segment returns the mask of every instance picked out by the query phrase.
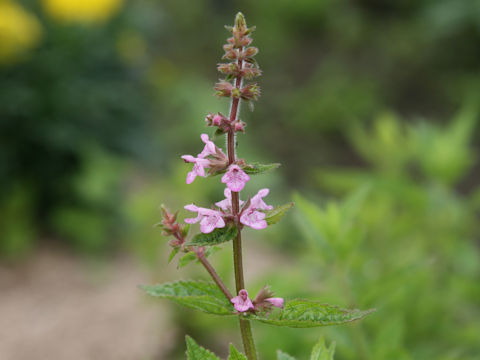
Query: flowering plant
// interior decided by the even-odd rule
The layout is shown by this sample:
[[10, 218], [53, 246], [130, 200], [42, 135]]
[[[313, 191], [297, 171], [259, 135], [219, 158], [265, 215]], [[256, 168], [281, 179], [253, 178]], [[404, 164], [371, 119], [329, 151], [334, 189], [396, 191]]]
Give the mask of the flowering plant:
[[[243, 275], [242, 242], [241, 231], [246, 226], [259, 231], [278, 222], [292, 206], [292, 203], [276, 207], [266, 204], [264, 199], [269, 193], [269, 188], [262, 189], [244, 201], [240, 200], [239, 194], [251, 177], [276, 168], [278, 164], [265, 165], [248, 162], [236, 156], [236, 134], [245, 132], [245, 123], [239, 119], [239, 106], [241, 101], [253, 102], [261, 95], [258, 84], [247, 84], [243, 81], [262, 75], [254, 56], [259, 52], [257, 48], [250, 46], [252, 39], [250, 35], [254, 29], [247, 27], [243, 14], [238, 13], [233, 27], [226, 27], [232, 34], [224, 48], [225, 52], [223, 59], [231, 62], [218, 64], [218, 70], [226, 76], [215, 85], [216, 96], [231, 98], [230, 114], [226, 116], [220, 113], [206, 115], [206, 125], [216, 128], [215, 136], [225, 134], [227, 138], [227, 149], [226, 153], [213, 142], [207, 134], [201, 134], [201, 140], [205, 144], [198, 156], [184, 155], [182, 159], [193, 166], [186, 179], [188, 185], [197, 178], [223, 174], [220, 181], [226, 185], [224, 192], [225, 198], [209, 208], [200, 207], [194, 204], [185, 205], [185, 209], [197, 215], [184, 220], [186, 224], [177, 223], [177, 216], [162, 205], [163, 219], [159, 225], [163, 230], [164, 235], [172, 237], [169, 244], [173, 249], [169, 261], [179, 253], [185, 254], [178, 260], [181, 265], [197, 260], [207, 271], [215, 282], [182, 281], [141, 287], [149, 294], [156, 297], [167, 298], [190, 308], [212, 314], [238, 317], [245, 353], [242, 354], [231, 345], [229, 359], [258, 359], [252, 334], [251, 321], [258, 321], [272, 325], [305, 328], [340, 324], [360, 319], [372, 311], [348, 310], [314, 301], [297, 299], [286, 301], [281, 297], [276, 297], [266, 285], [252, 300], [246, 288]], [[220, 244], [233, 241], [234, 267], [236, 291], [234, 296], [223, 282], [207, 258]], [[189, 360], [204, 359], [218, 359], [215, 355], [196, 344], [194, 340], [187, 336], [187, 356]], [[322, 340], [313, 348], [312, 359], [333, 359], [334, 346], [327, 348]], [[188, 240], [190, 224], [199, 223], [201, 232]], [[282, 352], [278, 352], [278, 359], [293, 359]]]

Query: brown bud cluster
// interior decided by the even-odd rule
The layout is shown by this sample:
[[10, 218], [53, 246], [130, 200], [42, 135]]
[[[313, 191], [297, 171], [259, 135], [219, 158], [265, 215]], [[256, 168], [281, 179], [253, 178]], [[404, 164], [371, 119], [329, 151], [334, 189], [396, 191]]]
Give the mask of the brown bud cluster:
[[230, 130], [234, 132], [244, 132], [246, 124], [238, 118], [234, 122], [230, 122], [230, 120], [220, 112], [216, 114], [210, 113], [205, 117], [205, 119], [207, 126], [213, 126], [218, 127], [218, 131], [223, 132], [221, 133], [226, 133]]
[[[248, 28], [243, 15], [240, 12], [236, 17], [234, 27], [225, 27], [232, 33], [232, 37], [227, 39], [227, 43], [223, 47], [225, 53], [222, 58], [231, 62], [227, 63], [220, 63], [217, 67], [218, 71], [225, 75], [225, 79], [220, 80], [215, 86], [215, 94], [220, 97], [229, 97], [233, 99], [256, 100], [260, 95], [260, 87], [256, 84], [250, 84], [242, 87], [243, 81], [252, 79], [262, 74], [254, 57], [258, 52], [258, 48], [251, 46], [252, 40], [249, 35], [253, 32], [254, 28]], [[235, 124], [239, 131], [243, 131], [242, 124]]]
[[157, 226], [161, 228], [163, 236], [173, 236], [173, 239], [169, 240], [169, 245], [173, 247], [173, 248], [177, 248], [183, 251], [185, 250], [184, 247], [185, 239], [188, 231], [185, 225], [181, 225], [176, 221], [178, 212], [173, 214], [162, 204], [161, 209], [162, 215], [163, 217], [161, 222]]

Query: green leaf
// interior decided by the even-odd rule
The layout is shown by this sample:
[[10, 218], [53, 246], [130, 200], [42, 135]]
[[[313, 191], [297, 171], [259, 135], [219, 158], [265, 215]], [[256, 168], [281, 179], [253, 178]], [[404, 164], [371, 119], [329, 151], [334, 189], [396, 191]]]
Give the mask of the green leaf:
[[194, 261], [199, 260], [194, 252], [188, 252], [188, 253], [181, 257], [178, 262], [177, 268], [181, 268], [185, 266]]
[[170, 263], [178, 252], [179, 252], [179, 248], [173, 248], [170, 254], [168, 259], [168, 263]]
[[234, 315], [234, 309], [230, 302], [215, 284], [201, 281], [177, 281], [177, 282], [153, 285], [143, 285], [139, 287], [148, 294], [154, 297], [169, 299], [174, 301], [189, 308], [201, 311], [206, 313], [218, 315]]
[[218, 228], [208, 234], [202, 233], [195, 235], [191, 241], [186, 245], [203, 246], [208, 246], [217, 245], [234, 239], [237, 235], [238, 229], [235, 225], [231, 224], [232, 225], [226, 226], [223, 228]]
[[220, 360], [215, 354], [197, 344], [191, 337], [187, 335], [186, 338], [187, 349], [186, 351], [187, 359], [190, 360]]
[[230, 349], [229, 356], [227, 360], [247, 360], [247, 357], [241, 353], [235, 348], [233, 344], [230, 344]]
[[312, 350], [310, 360], [332, 360], [334, 359], [335, 347], [335, 342], [333, 342], [328, 348], [325, 344], [325, 341], [323, 337], [322, 337]]
[[342, 309], [338, 307], [314, 301], [306, 300], [291, 300], [286, 303], [283, 309], [269, 314], [268, 316], [262, 314], [254, 315], [245, 315], [253, 320], [257, 320], [269, 324], [279, 326], [284, 326], [296, 328], [307, 328], [341, 324], [361, 319], [375, 310], [373, 309], [367, 311]]
[[[189, 252], [179, 259], [178, 263], [177, 268], [181, 268], [185, 266], [194, 261], [199, 262], [198, 258], [194, 252]], [[204, 253], [207, 258], [221, 249], [222, 248], [217, 246], [213, 246], [207, 248]]]
[[264, 173], [275, 169], [279, 167], [280, 165], [279, 163], [267, 164], [252, 163], [243, 168], [243, 171], [250, 175], [256, 175]]
[[291, 356], [286, 353], [282, 352], [281, 350], [277, 350], [277, 360], [296, 360], [295, 358]]
[[272, 225], [278, 223], [283, 216], [285, 215], [288, 210], [294, 206], [294, 202], [290, 202], [290, 203], [275, 207], [274, 209], [270, 210], [263, 211], [266, 215], [265, 219], [268, 225]]

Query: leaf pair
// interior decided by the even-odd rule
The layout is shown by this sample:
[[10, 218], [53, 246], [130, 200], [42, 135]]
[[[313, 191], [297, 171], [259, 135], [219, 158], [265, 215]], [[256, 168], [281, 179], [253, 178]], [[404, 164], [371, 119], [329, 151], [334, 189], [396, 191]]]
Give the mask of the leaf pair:
[[[357, 320], [362, 318], [375, 310], [360, 311], [362, 310], [348, 310], [315, 301], [295, 299], [286, 302], [283, 309], [266, 314], [259, 313], [255, 314], [247, 314], [242, 315], [249, 319], [259, 321], [270, 325], [291, 327], [296, 328], [307, 328], [341, 324]], [[201, 281], [179, 281], [171, 283], [161, 284], [150, 286], [140, 286], [144, 291], [151, 296], [170, 299], [187, 307], [207, 313], [224, 316], [232, 316], [237, 315], [231, 303], [219, 289], [215, 284]]]
[[[187, 352], [186, 350], [187, 360], [220, 360], [215, 354], [199, 345], [190, 337], [186, 335]], [[329, 348], [325, 344], [324, 338], [322, 337], [312, 350], [310, 360], [334, 360], [335, 343], [332, 343]], [[247, 357], [236, 349], [233, 344], [230, 344], [228, 360], [247, 360]], [[294, 360], [296, 359], [279, 350], [277, 352], [277, 360]]]
[[[187, 352], [186, 350], [187, 360], [221, 360], [215, 354], [197, 344], [191, 337], [187, 336], [186, 335]], [[247, 357], [241, 353], [235, 348], [233, 344], [230, 344], [230, 348], [229, 355], [227, 360], [247, 360]]]

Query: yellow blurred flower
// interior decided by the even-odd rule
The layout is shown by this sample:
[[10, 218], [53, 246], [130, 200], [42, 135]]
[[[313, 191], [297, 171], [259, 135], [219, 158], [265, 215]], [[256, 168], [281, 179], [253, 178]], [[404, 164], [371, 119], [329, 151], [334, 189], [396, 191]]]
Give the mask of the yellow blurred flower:
[[123, 3], [123, 0], [43, 0], [44, 7], [47, 13], [54, 18], [61, 21], [72, 22], [102, 22], [107, 20], [120, 8]]
[[13, 61], [28, 50], [38, 43], [42, 34], [42, 29], [41, 25], [35, 16], [27, 11], [21, 6], [14, 2], [6, 0], [0, 0], [0, 63], [8, 63]]

